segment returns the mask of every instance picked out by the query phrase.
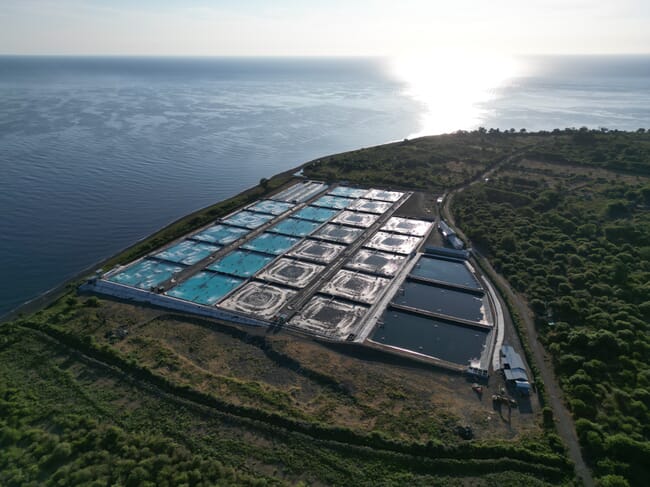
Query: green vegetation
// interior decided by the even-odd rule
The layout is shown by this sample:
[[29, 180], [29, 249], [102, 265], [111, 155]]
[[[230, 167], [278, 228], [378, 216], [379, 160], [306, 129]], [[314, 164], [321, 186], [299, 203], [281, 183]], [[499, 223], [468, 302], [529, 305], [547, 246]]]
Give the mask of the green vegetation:
[[643, 485], [650, 474], [650, 374], [648, 367], [650, 340], [648, 325], [650, 312], [650, 178], [650, 134], [608, 133], [580, 130], [549, 136], [532, 151], [504, 165], [485, 183], [474, 185], [457, 195], [453, 210], [456, 221], [477, 248], [485, 252], [496, 269], [508, 279], [512, 286], [527, 297], [536, 317], [539, 335], [553, 357], [555, 368], [568, 399], [585, 456], [604, 485], [616, 485], [616, 479], [623, 479], [631, 485]]
[[303, 171], [307, 177], [329, 181], [349, 181], [364, 185], [378, 185], [384, 187], [399, 187], [415, 189], [449, 189], [476, 177], [497, 162], [536, 142], [539, 137], [534, 135], [523, 137], [516, 135], [496, 138], [480, 132], [460, 132], [456, 134], [420, 138], [363, 149], [321, 158], [306, 165]]
[[[84, 308], [85, 303], [68, 304], [66, 298], [31, 320], [4, 325], [0, 333], [0, 408], [0, 484], [5, 485], [73, 485], [91, 483], [95, 485], [191, 485], [236, 484], [273, 485], [300, 481], [344, 485], [459, 485], [469, 479], [480, 485], [495, 485], [499, 482], [531, 482], [536, 486], [566, 480], [569, 467], [564, 459], [538, 441], [510, 442], [443, 443], [434, 439], [426, 443], [399, 440], [382, 434], [366, 434], [352, 429], [271, 413], [245, 405], [237, 405], [169, 379], [118, 352], [114, 347], [96, 343], [93, 337], [80, 337], [66, 330], [66, 319]], [[46, 324], [58, 315], [59, 325]]]
[[[544, 485], [573, 484], [572, 467], [554, 430], [553, 413], [549, 408], [505, 418], [484, 399], [480, 402], [464, 379], [422, 366], [386, 363], [371, 356], [359, 356], [286, 334], [266, 334], [94, 296], [78, 296], [71, 288], [48, 308], [0, 327], [0, 485], [274, 485], [289, 484], [380, 485]], [[458, 224], [516, 289], [526, 295], [535, 314], [541, 338], [554, 357], [556, 370], [570, 401], [582, 447], [602, 485], [642, 484], [647, 477], [650, 392], [648, 320], [650, 316], [650, 187], [649, 182], [650, 134], [574, 130], [532, 134], [480, 130], [476, 132], [418, 139], [323, 158], [305, 166], [306, 176], [369, 185], [440, 190], [480, 181], [458, 195], [454, 211]], [[292, 177], [288, 174], [265, 180], [248, 192], [184, 218], [111, 260], [107, 266], [127, 262], [281, 186]], [[456, 431], [465, 424], [471, 424], [476, 438], [464, 441]], [[488, 183], [481, 176], [491, 169]]]

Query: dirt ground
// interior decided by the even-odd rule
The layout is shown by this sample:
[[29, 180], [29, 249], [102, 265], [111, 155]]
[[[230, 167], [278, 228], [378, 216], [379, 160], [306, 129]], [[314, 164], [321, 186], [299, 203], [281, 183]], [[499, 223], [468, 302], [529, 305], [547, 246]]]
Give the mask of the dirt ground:
[[[540, 434], [539, 410], [498, 408], [492, 405], [491, 396], [501, 387], [501, 379], [495, 375], [480, 395], [472, 390], [472, 382], [463, 375], [422, 364], [395, 360], [388, 354], [345, 352], [286, 331], [273, 334], [262, 330], [242, 329], [208, 320], [174, 315], [155, 308], [101, 298], [101, 307], [97, 310], [82, 308], [73, 323], [79, 333], [92, 334], [99, 343], [110, 343], [124, 354], [136, 359], [158, 373], [228, 401], [308, 420], [349, 427], [365, 431], [380, 431], [399, 438], [422, 441], [434, 438], [452, 442], [462, 441], [457, 432], [458, 426], [470, 426], [477, 439], [513, 439]], [[118, 337], [116, 330], [124, 330]]]
[[419, 218], [427, 220], [434, 220], [436, 217], [436, 199], [441, 195], [427, 192], [417, 191], [412, 194], [412, 195], [406, 202], [401, 205], [393, 216], [404, 217]]

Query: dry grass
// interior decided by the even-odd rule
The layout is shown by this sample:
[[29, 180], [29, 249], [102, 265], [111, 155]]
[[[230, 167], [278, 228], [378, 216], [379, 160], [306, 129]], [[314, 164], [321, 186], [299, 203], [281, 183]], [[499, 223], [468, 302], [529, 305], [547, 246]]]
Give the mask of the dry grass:
[[[106, 332], [121, 327], [129, 329], [128, 337], [113, 343], [114, 347], [160, 374], [231, 402], [299, 418], [352, 428], [368, 432], [378, 430], [399, 438], [422, 441], [437, 438], [452, 442], [460, 441], [455, 432], [457, 425], [471, 425], [478, 439], [513, 438], [540, 433], [538, 418], [533, 414], [523, 414], [515, 410], [506, 422], [492, 406], [490, 398], [497, 386], [484, 393], [482, 400], [471, 389], [471, 385], [463, 376], [420, 365], [396, 365], [387, 361], [341, 353], [317, 342], [284, 332], [274, 335], [246, 335], [231, 328], [215, 326], [207, 320], [185, 319], [148, 307], [101, 299], [102, 306], [98, 310], [82, 308], [71, 322], [79, 333], [91, 333], [98, 342], [108, 342]], [[277, 354], [299, 363], [299, 370], [278, 360]], [[260, 339], [277, 355], [273, 357], [261, 348]]]

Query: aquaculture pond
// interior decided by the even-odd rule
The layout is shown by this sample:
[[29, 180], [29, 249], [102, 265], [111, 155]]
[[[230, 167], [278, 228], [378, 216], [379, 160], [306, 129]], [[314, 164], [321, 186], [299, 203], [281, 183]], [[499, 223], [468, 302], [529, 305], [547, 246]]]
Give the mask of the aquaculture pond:
[[188, 265], [193, 265], [219, 250], [220, 246], [189, 240], [185, 240], [164, 250], [156, 254], [155, 257], [177, 263], [180, 263]]
[[311, 204], [320, 207], [330, 208], [337, 209], [342, 209], [347, 208], [353, 204], [355, 200], [353, 199], [328, 195], [325, 195], [320, 198]]
[[303, 237], [315, 231], [322, 223], [294, 218], [287, 218], [269, 229], [269, 232], [279, 233], [297, 237]]
[[182, 266], [150, 259], [144, 259], [109, 277], [108, 280], [114, 282], [142, 289], [147, 289], [157, 286], [161, 283], [169, 279], [175, 274], [181, 271], [185, 267]]
[[393, 302], [414, 308], [448, 316], [455, 317], [470, 321], [485, 323], [485, 311], [483, 298], [472, 293], [454, 290], [407, 280], [402, 284], [402, 290], [393, 298]]
[[192, 236], [193, 239], [221, 245], [229, 245], [250, 232], [249, 230], [242, 228], [218, 224], [206, 229]]
[[278, 255], [283, 254], [301, 240], [298, 238], [271, 233], [263, 233], [240, 247], [243, 249], [247, 249], [269, 254]]
[[408, 350], [458, 364], [467, 365], [468, 361], [475, 358], [479, 358], [483, 350], [489, 331], [480, 329], [457, 325], [389, 308], [384, 314], [380, 323], [374, 329], [370, 339], [376, 342]]
[[292, 217], [308, 220], [320, 222], [324, 222], [329, 220], [338, 213], [338, 210], [328, 208], [324, 208], [311, 206], [307, 206], [293, 214]]
[[209, 272], [199, 272], [185, 281], [166, 292], [167, 295], [175, 297], [200, 304], [211, 305], [215, 303], [229, 292], [244, 282], [243, 279]]
[[234, 250], [209, 266], [208, 269], [228, 274], [246, 278], [253, 275], [274, 259], [273, 256], [250, 251]]
[[465, 263], [460, 261], [442, 259], [426, 256], [422, 256], [412, 270], [411, 274], [415, 276], [468, 287], [475, 289], [482, 289], [476, 278], [470, 271]]
[[275, 216], [271, 214], [266, 214], [253, 212], [251, 211], [243, 210], [223, 219], [223, 223], [236, 226], [244, 227], [250, 229], [255, 229], [263, 225], [269, 221], [275, 218]]
[[363, 189], [343, 186], [338, 186], [329, 192], [330, 195], [337, 196], [352, 198], [357, 198], [361, 197], [369, 191], [367, 189]]

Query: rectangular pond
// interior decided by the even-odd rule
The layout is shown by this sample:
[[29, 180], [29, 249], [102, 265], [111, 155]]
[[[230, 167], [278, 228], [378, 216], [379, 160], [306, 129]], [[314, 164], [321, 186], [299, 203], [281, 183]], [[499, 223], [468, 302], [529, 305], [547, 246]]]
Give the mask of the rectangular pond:
[[295, 205], [291, 203], [278, 201], [268, 200], [260, 200], [253, 204], [248, 206], [246, 209], [250, 211], [269, 214], [274, 215], [280, 215], [284, 213], [295, 206]]
[[479, 358], [482, 353], [490, 330], [476, 329], [453, 324], [392, 309], [388, 309], [384, 314], [380, 322], [374, 329], [370, 338], [378, 343], [409, 350], [443, 360], [462, 365], [467, 365], [469, 360]]
[[344, 209], [350, 207], [354, 203], [354, 199], [347, 198], [327, 195], [321, 197], [315, 201], [311, 203], [314, 206], [329, 208], [338, 209]]
[[325, 266], [309, 262], [286, 258], [280, 258], [258, 275], [256, 279], [260, 279], [298, 288], [302, 288], [311, 282], [313, 278], [325, 269]]
[[391, 202], [396, 202], [405, 194], [401, 192], [372, 189], [364, 195], [364, 198], [373, 200], [377, 200]]
[[388, 211], [392, 207], [393, 203], [381, 201], [376, 201], [365, 199], [359, 199], [353, 204], [348, 208], [352, 210], [378, 214], [382, 214]]
[[144, 259], [111, 276], [107, 279], [110, 281], [146, 290], [157, 286], [185, 268], [186, 267], [180, 265], [148, 259]]
[[441, 259], [423, 255], [418, 261], [411, 271], [412, 275], [439, 281], [463, 286], [475, 289], [483, 289], [474, 275], [463, 261], [457, 261]]
[[345, 265], [346, 268], [363, 271], [386, 276], [394, 276], [402, 267], [406, 261], [406, 257], [399, 255], [375, 250], [365, 249], [360, 249]]
[[209, 266], [208, 269], [223, 273], [237, 276], [247, 278], [252, 276], [274, 259], [274, 256], [262, 254], [254, 252], [239, 250], [234, 250]]
[[299, 237], [303, 237], [310, 234], [318, 228], [322, 223], [294, 218], [287, 218], [267, 230], [270, 232], [279, 233]]
[[391, 217], [382, 228], [383, 231], [387, 231], [421, 237], [427, 234], [434, 223], [422, 220], [421, 220], [398, 217]]
[[276, 216], [269, 214], [265, 214], [253, 212], [245, 210], [242, 210], [222, 220], [223, 223], [236, 226], [243, 227], [250, 229], [256, 229], [273, 219]]
[[355, 240], [363, 233], [363, 229], [359, 228], [355, 228], [333, 224], [327, 224], [312, 235], [314, 237], [339, 243], [350, 244]]
[[324, 222], [329, 220], [338, 213], [338, 210], [326, 208], [308, 206], [291, 215], [296, 218], [319, 222]]
[[347, 247], [327, 242], [309, 240], [305, 240], [292, 249], [287, 255], [297, 258], [313, 261], [326, 264], [331, 262]]
[[239, 278], [202, 271], [169, 290], [165, 294], [185, 300], [205, 305], [212, 305], [232, 290], [244, 282], [244, 280]]
[[367, 313], [368, 307], [357, 305], [320, 296], [314, 296], [289, 322], [289, 324], [310, 332], [335, 338], [344, 339], [351, 333], [356, 333], [356, 329], [360, 321]]
[[242, 228], [218, 224], [201, 231], [190, 238], [224, 246], [230, 244], [249, 233], [250, 230]]
[[365, 189], [350, 187], [342, 186], [338, 186], [328, 193], [329, 194], [334, 196], [338, 196], [350, 198], [358, 198], [364, 196], [369, 190]]
[[394, 303], [430, 312], [486, 324], [486, 308], [484, 298], [470, 293], [406, 280], [398, 292], [393, 299]]
[[225, 309], [242, 313], [260, 319], [272, 319], [282, 308], [296, 293], [296, 291], [272, 285], [256, 282], [249, 282], [220, 303], [219, 307]]
[[289, 202], [301, 203], [306, 201], [323, 191], [328, 187], [326, 184], [312, 181], [306, 181], [294, 185], [271, 197], [273, 200]]
[[337, 272], [320, 290], [320, 292], [344, 298], [361, 303], [370, 304], [374, 303], [390, 283], [390, 279], [365, 274], [344, 269]]
[[189, 265], [193, 265], [219, 250], [220, 246], [215, 245], [202, 242], [197, 242], [190, 240], [185, 240], [164, 250], [156, 254], [155, 257], [173, 262]]
[[383, 251], [405, 254], [409, 254], [415, 251], [422, 239], [419, 237], [410, 236], [378, 231], [380, 232], [375, 233], [364, 246], [370, 248]]
[[300, 238], [271, 233], [262, 233], [261, 235], [245, 243], [241, 248], [275, 255], [279, 255], [284, 253], [300, 241]]
[[378, 219], [380, 215], [360, 212], [350, 211], [341, 211], [333, 220], [332, 218], [332, 223], [342, 224], [364, 228], [368, 228]]

